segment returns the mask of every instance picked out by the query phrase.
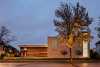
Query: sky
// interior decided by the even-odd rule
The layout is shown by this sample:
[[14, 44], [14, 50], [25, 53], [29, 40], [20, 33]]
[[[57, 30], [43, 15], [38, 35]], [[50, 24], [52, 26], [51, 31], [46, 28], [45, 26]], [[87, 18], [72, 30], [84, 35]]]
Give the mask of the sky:
[[[57, 35], [57, 31], [56, 33], [55, 28], [53, 24], [53, 20], [55, 17], [55, 10], [59, 7], [61, 2], [65, 2], [67, 1], [71, 3], [71, 4], [75, 4], [78, 0], [0, 0], [0, 26], [4, 25], [5, 26], [11, 31], [14, 36], [16, 36], [16, 42], [14, 42], [13, 46], [17, 47], [18, 45], [31, 44], [46, 44], [47, 42], [48, 35], [49, 36], [53, 36]], [[100, 10], [99, 8], [100, 4], [100, 0], [79, 0], [80, 4], [87, 8], [88, 12], [89, 12], [89, 16], [94, 18], [94, 21], [90, 26], [92, 34], [94, 37], [95, 38], [91, 40], [91, 48], [94, 48], [95, 46], [95, 42], [99, 39], [96, 36], [96, 31], [94, 29], [97, 25], [97, 20], [99, 19], [97, 19], [100, 15]]]

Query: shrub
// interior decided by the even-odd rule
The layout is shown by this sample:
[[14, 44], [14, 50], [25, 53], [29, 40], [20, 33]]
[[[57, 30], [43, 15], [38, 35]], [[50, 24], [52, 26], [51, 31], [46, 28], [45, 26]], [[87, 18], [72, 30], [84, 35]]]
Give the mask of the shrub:
[[3, 53], [0, 55], [0, 59], [5, 59], [3, 58], [7, 55]]
[[95, 51], [95, 52], [92, 50], [90, 50], [90, 58], [93, 59], [100, 59], [100, 55]]

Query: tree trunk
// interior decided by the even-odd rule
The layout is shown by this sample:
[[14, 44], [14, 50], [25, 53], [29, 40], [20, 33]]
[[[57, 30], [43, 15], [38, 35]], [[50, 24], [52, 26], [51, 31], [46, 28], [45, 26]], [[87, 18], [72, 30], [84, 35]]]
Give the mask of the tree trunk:
[[72, 63], [72, 48], [70, 48], [70, 63]]

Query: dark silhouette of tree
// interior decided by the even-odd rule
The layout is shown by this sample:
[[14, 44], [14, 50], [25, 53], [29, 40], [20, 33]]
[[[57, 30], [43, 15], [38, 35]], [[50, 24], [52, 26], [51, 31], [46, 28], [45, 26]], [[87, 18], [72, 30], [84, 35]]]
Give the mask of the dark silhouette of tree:
[[[62, 35], [66, 37], [67, 34], [71, 33], [71, 32], [73, 28], [73, 27], [78, 26], [76, 27], [80, 26], [78, 27], [83, 26], [89, 26], [87, 25], [91, 24], [92, 20], [92, 18], [90, 18], [87, 11], [85, 10], [87, 9], [82, 6], [80, 6], [79, 2], [74, 6], [73, 6], [67, 3], [61, 3], [61, 8], [60, 6], [57, 10], [56, 8], [55, 14], [58, 19], [54, 19], [54, 24], [56, 27], [56, 31], [60, 34], [58, 35]], [[78, 25], [75, 25], [76, 22]]]
[[98, 38], [100, 38], [100, 16], [99, 18], [98, 27], [96, 27], [96, 31], [97, 31]]
[[100, 56], [96, 51], [90, 50], [90, 58], [93, 59], [100, 59]]
[[61, 6], [60, 7], [56, 9], [55, 14], [55, 16], [58, 18], [54, 19], [54, 24], [56, 28], [56, 31], [60, 34], [57, 36], [59, 36], [58, 40], [61, 42], [67, 41], [65, 42], [68, 43], [70, 50], [70, 57], [72, 57], [71, 54], [71, 49], [73, 44], [75, 40], [78, 40], [75, 38], [79, 36], [79, 33], [81, 29], [86, 29], [84, 27], [85, 25], [88, 29], [89, 31], [89, 27], [88, 27], [91, 23], [92, 22], [92, 18], [90, 18], [86, 9], [87, 8], [85, 8], [78, 3], [80, 2], [77, 2], [76, 5], [72, 5], [68, 3], [61, 3]]
[[10, 30], [5, 27], [6, 26], [1, 26], [0, 31], [0, 43], [10, 44], [9, 43], [15, 40], [14, 36], [11, 35]]
[[[99, 19], [98, 26], [96, 28], [98, 38], [100, 39], [100, 16]], [[100, 40], [98, 40], [95, 44], [97, 49], [98, 48], [100, 47], [97, 45], [100, 45]], [[97, 54], [99, 52], [98, 50]], [[99, 57], [100, 59], [100, 54]]]
[[0, 46], [2, 46], [2, 47], [6, 54], [7, 53], [11, 53], [15, 54], [20, 52], [14, 47], [10, 45], [11, 43], [11, 42], [15, 41], [15, 37], [12, 35], [11, 34], [10, 30], [5, 27], [6, 26], [1, 26], [0, 31]]

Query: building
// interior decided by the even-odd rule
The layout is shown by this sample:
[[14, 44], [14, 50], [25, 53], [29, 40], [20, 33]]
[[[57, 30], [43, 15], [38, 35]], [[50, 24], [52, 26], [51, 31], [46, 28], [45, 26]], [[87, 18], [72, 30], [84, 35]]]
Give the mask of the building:
[[[89, 55], [90, 45], [90, 31], [88, 27], [89, 26], [83, 26], [81, 30], [80, 28], [80, 32], [78, 32], [75, 30], [74, 29], [75, 36], [74, 34], [75, 37], [74, 38], [75, 40], [73, 45], [71, 49], [72, 51], [71, 54], [72, 54], [72, 58], [89, 58], [90, 56], [89, 57], [90, 53]], [[64, 57], [69, 58], [70, 56], [70, 49], [69, 51], [70, 47], [69, 49], [68, 46], [67, 47], [66, 43], [63, 42], [61, 43], [58, 42], [58, 36], [53, 36], [55, 37], [48, 37], [48, 57], [53, 58], [63, 58]]]
[[[28, 56], [37, 57], [41, 57], [56, 58], [70, 58], [70, 52], [68, 46], [64, 43], [59, 43], [57, 37], [59, 36], [49, 36], [48, 39], [48, 44], [46, 45], [19, 45], [21, 53], [22, 58], [23, 57], [27, 56], [28, 58]], [[90, 32], [88, 28], [86, 27], [88, 26], [84, 26], [84, 28], [78, 32], [78, 33], [78, 34], [75, 34], [75, 38], [74, 36], [75, 40], [74, 43], [72, 47], [72, 58], [89, 58], [90, 56], [89, 57], [90, 53], [89, 55], [90, 43]], [[74, 32], [76, 33], [77, 33], [77, 32]]]
[[[69, 49], [65, 44], [61, 43], [63, 44], [59, 44], [57, 41], [57, 37], [48, 37], [48, 57], [51, 58], [65, 58], [63, 57], [68, 58], [70, 58], [70, 50], [69, 52], [70, 47]], [[90, 49], [89, 45], [90, 46], [88, 41], [84, 41], [84, 39], [81, 46], [79, 46], [81, 45], [76, 42], [74, 44], [72, 48], [72, 58], [89, 58], [89, 47]], [[63, 52], [66, 51], [66, 52], [65, 56], [62, 52]], [[84, 33], [86, 32], [82, 33], [82, 34], [86, 34]]]
[[48, 46], [46, 45], [19, 45], [20, 49], [20, 53], [21, 57], [47, 57], [48, 53], [47, 49], [48, 51]]
[[[48, 38], [48, 45], [19, 45], [20, 49], [20, 55], [23, 57], [41, 57], [56, 58], [70, 58], [70, 53], [69, 49], [64, 43], [60, 44], [59, 44], [56, 36], [52, 36], [54, 37], [51, 36], [49, 37]], [[89, 46], [89, 40], [88, 39], [89, 33], [85, 32], [81, 32], [80, 34], [82, 37], [80, 41], [82, 41], [81, 45], [77, 42], [79, 41], [75, 41], [72, 48], [72, 58], [89, 58], [89, 50], [90, 46], [89, 48], [90, 44]]]

